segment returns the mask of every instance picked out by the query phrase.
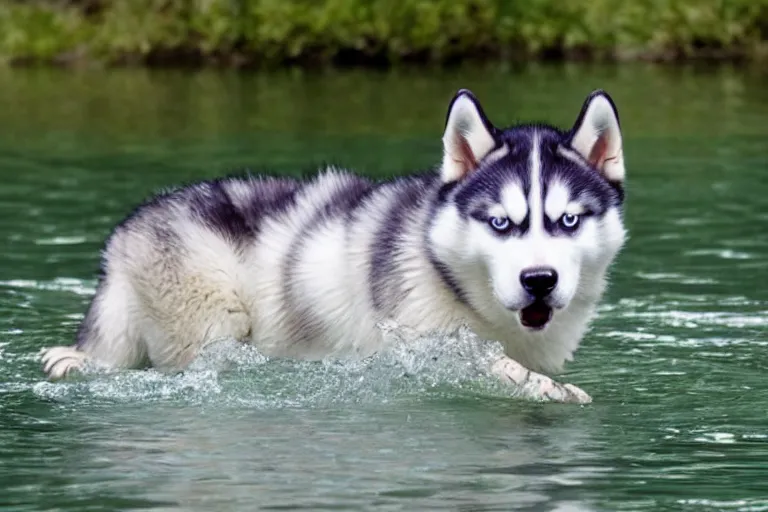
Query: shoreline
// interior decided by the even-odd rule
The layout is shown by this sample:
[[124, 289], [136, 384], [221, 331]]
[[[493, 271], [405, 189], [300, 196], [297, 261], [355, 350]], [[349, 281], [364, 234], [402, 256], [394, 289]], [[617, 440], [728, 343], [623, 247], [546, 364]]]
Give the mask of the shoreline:
[[525, 2], [498, 0], [348, 0], [316, 0], [307, 3], [294, 0], [207, 0], [203, 2], [142, 0], [38, 0], [34, 2], [7, 2], [0, 5], [0, 67], [41, 66], [77, 67], [310, 68], [341, 67], [384, 68], [418, 65], [443, 68], [465, 63], [585, 62], [763, 62], [768, 60], [768, 0], [647, 0], [644, 4], [593, 0], [540, 0]]
[[469, 65], [483, 66], [496, 64], [513, 65], [540, 64], [661, 64], [735, 64], [756, 65], [768, 61], [768, 53], [753, 53], [737, 50], [704, 51], [684, 55], [677, 52], [639, 52], [606, 54], [595, 51], [563, 52], [554, 49], [534, 55], [505, 55], [486, 52], [469, 53], [442, 60], [421, 56], [411, 56], [394, 59], [343, 52], [339, 55], [328, 58], [319, 58], [309, 55], [280, 60], [266, 59], [262, 55], [237, 53], [208, 55], [183, 49], [161, 49], [142, 54], [126, 54], [110, 57], [94, 57], [81, 52], [66, 52], [45, 58], [28, 56], [0, 56], [0, 69], [47, 67], [68, 69], [89, 68], [103, 69], [113, 68], [256, 70], [274, 70], [296, 68], [312, 70], [357, 68], [374, 70], [403, 69], [422, 67], [429, 69], [447, 69]]

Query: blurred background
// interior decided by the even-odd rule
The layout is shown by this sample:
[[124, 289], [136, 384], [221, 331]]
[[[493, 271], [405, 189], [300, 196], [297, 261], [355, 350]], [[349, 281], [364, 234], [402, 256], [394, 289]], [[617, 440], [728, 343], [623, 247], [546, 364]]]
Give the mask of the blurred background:
[[[4, 510], [393, 510], [528, 511], [643, 510], [768, 511], [768, 286], [768, 0], [0, 0], [0, 507]], [[152, 193], [181, 184], [249, 169], [296, 176], [326, 162], [346, 166], [376, 178], [433, 168], [441, 157], [441, 138], [447, 105], [458, 88], [471, 88], [495, 125], [543, 120], [568, 129], [591, 89], [605, 88], [619, 106], [628, 172], [626, 218], [631, 238], [612, 271], [611, 284], [594, 326], [560, 380], [578, 385], [594, 396], [590, 407], [568, 407], [513, 399], [478, 370], [490, 346], [447, 337], [355, 365], [268, 361], [254, 353], [226, 352], [228, 372], [213, 364], [176, 376], [136, 370], [59, 383], [45, 383], [36, 354], [43, 346], [70, 344], [96, 287], [101, 247], [113, 226]]]
[[754, 59], [765, 58], [768, 29], [768, 0], [640, 0], [623, 2], [616, 0], [114, 0], [3, 0], [0, 10], [0, 58], [12, 63], [35, 62], [75, 65], [93, 63], [258, 65], [263, 64], [361, 64], [384, 65], [407, 62], [440, 64], [479, 59], [524, 60], [530, 59], [667, 60], [694, 58], [720, 59], [725, 58]]

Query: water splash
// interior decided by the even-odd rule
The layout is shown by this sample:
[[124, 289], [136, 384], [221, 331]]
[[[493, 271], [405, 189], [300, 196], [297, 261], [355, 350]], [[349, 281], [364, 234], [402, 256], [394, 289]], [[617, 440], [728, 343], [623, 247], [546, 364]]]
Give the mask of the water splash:
[[371, 357], [359, 360], [303, 361], [266, 357], [253, 347], [227, 340], [209, 345], [186, 371], [172, 376], [153, 370], [87, 373], [79, 378], [60, 383], [38, 382], [33, 385], [33, 391], [39, 396], [56, 401], [91, 400], [117, 402], [178, 400], [196, 403], [219, 403], [258, 408], [317, 407], [335, 404], [384, 403], [405, 398], [418, 399], [429, 394], [477, 394], [508, 397], [516, 392], [489, 373], [492, 363], [503, 355], [501, 344], [481, 341], [467, 328], [448, 334], [432, 334], [420, 336], [394, 325], [382, 325], [388, 348]]

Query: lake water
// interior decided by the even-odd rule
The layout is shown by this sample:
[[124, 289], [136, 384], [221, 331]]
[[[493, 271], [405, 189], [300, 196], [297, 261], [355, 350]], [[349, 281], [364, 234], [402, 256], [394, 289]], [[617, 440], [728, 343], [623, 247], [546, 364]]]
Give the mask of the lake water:
[[[534, 66], [521, 70], [496, 67], [431, 71], [277, 73], [17, 70], [0, 72], [0, 366], [0, 504], [3, 510], [322, 510], [739, 510], [768, 510], [768, 92], [766, 72], [757, 69], [629, 66]], [[182, 376], [133, 371], [54, 384], [44, 382], [35, 356], [40, 347], [69, 343], [93, 291], [101, 244], [112, 225], [155, 189], [246, 168], [298, 173], [326, 161], [382, 176], [428, 167], [438, 161], [445, 109], [453, 93], [460, 87], [472, 88], [497, 124], [542, 118], [569, 127], [589, 90], [604, 87], [617, 101], [622, 119], [629, 177], [627, 215], [631, 238], [618, 261], [598, 320], [562, 380], [580, 385], [595, 398], [590, 406], [544, 404], [511, 398], [481, 371], [491, 349], [468, 338], [428, 340], [358, 364], [272, 362], [247, 349], [221, 345]]]

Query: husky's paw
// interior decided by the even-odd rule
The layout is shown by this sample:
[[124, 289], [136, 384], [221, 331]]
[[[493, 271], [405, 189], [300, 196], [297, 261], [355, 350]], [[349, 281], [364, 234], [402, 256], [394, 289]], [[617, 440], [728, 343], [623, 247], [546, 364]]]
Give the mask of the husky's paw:
[[503, 380], [513, 384], [525, 395], [535, 399], [565, 403], [587, 404], [592, 402], [592, 398], [584, 391], [571, 384], [561, 384], [546, 376], [529, 370], [519, 363], [507, 357], [499, 359], [493, 366], [491, 371]]
[[59, 380], [67, 376], [74, 371], [82, 371], [87, 361], [88, 357], [85, 353], [71, 346], [59, 346], [43, 349], [39, 353], [43, 367], [43, 371], [51, 381]]

